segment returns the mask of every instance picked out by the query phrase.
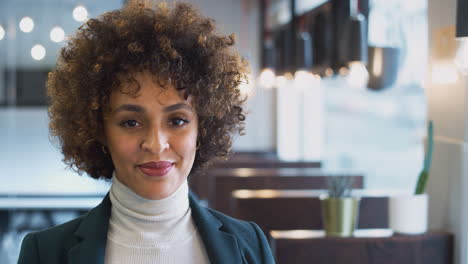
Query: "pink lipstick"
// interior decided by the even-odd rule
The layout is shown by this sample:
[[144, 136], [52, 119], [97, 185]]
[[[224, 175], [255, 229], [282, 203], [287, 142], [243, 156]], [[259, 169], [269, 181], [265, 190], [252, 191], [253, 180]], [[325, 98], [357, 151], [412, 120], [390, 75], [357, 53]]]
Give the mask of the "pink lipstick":
[[174, 163], [166, 161], [160, 161], [158, 162], [150, 162], [139, 165], [138, 166], [139, 168], [145, 175], [153, 177], [161, 177], [167, 174], [173, 168], [174, 164]]

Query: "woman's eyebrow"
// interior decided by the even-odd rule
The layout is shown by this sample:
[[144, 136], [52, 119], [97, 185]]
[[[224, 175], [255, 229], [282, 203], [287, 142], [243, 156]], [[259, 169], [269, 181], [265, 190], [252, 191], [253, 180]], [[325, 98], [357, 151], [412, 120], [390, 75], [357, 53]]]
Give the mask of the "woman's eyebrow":
[[174, 111], [180, 109], [186, 109], [192, 112], [194, 112], [193, 111], [192, 107], [183, 102], [182, 102], [169, 106], [165, 107], [163, 111], [165, 112], [169, 112]]
[[128, 111], [132, 112], [143, 113], [145, 112], [145, 109], [142, 107], [138, 105], [128, 104], [124, 104], [116, 108], [113, 112], [116, 113], [124, 111]]

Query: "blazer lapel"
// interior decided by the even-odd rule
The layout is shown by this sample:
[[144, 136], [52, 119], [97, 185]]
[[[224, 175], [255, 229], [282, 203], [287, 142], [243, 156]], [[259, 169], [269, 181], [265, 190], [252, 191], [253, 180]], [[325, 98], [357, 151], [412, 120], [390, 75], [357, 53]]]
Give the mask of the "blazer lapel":
[[[83, 263], [92, 264], [100, 264], [104, 263], [105, 252], [111, 207], [111, 204], [108, 193], [101, 203], [95, 208], [88, 212], [74, 234], [74, 240], [71, 241], [67, 251], [69, 264], [79, 264]], [[223, 224], [205, 208], [199, 205], [197, 201], [190, 194], [189, 198], [193, 218], [203, 242], [211, 263], [236, 264], [242, 263], [242, 259], [236, 239], [233, 235], [223, 231]]]
[[111, 203], [109, 198], [109, 194], [107, 194], [101, 203], [95, 208], [88, 212], [81, 222], [74, 234], [75, 236], [74, 240], [68, 248], [68, 264], [79, 264], [83, 263], [92, 264], [100, 264], [104, 263], [105, 251], [107, 239], [108, 224], [110, 216], [111, 207]]
[[190, 205], [192, 213], [192, 216], [197, 227], [199, 233], [203, 241], [209, 258], [211, 263], [236, 264], [242, 263], [242, 260], [236, 238], [232, 235], [223, 231], [223, 224], [205, 208], [199, 205], [197, 201], [190, 195]]

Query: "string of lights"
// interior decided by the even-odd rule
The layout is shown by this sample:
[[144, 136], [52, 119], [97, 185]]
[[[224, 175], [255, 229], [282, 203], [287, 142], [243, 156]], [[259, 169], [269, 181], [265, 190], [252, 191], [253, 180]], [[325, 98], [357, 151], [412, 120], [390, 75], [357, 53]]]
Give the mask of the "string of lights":
[[[89, 17], [88, 11], [85, 6], [81, 5], [76, 5], [71, 13], [74, 20], [80, 23], [86, 22]], [[35, 27], [35, 23], [33, 18], [29, 16], [25, 16], [20, 19], [19, 25], [18, 23], [19, 28], [23, 33], [28, 34], [34, 31]], [[59, 26], [54, 26], [50, 31], [49, 36], [51, 41], [58, 43], [62, 42], [66, 39], [66, 34], [63, 28]], [[33, 59], [39, 61], [44, 59], [47, 53], [46, 48], [40, 43], [35, 43], [31, 48], [30, 52]], [[5, 28], [0, 23], [0, 41], [4, 39], [7, 35]]]

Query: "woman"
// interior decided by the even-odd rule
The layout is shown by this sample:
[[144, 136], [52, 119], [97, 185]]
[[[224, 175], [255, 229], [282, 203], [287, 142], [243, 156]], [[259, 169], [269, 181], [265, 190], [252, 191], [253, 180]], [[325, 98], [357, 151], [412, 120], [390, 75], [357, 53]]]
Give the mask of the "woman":
[[237, 220], [201, 206], [189, 195], [187, 176], [203, 169], [213, 158], [226, 156], [231, 148], [231, 135], [236, 132], [242, 133], [245, 118], [238, 86], [245, 76], [246, 65], [232, 49], [234, 38], [221, 36], [214, 32], [213, 21], [202, 16], [186, 3], [177, 3], [173, 9], [162, 3], [156, 7], [140, 4], [130, 4], [122, 9], [106, 13], [98, 18], [89, 20], [61, 52], [56, 68], [49, 76], [47, 86], [51, 104], [49, 110], [51, 134], [58, 139], [66, 163], [80, 174], [84, 172], [94, 178], [112, 179], [111, 189], [100, 205], [77, 219], [47, 230], [28, 234], [22, 244], [19, 263], [201, 263], [274, 263], [271, 252], [264, 235], [256, 224]]

